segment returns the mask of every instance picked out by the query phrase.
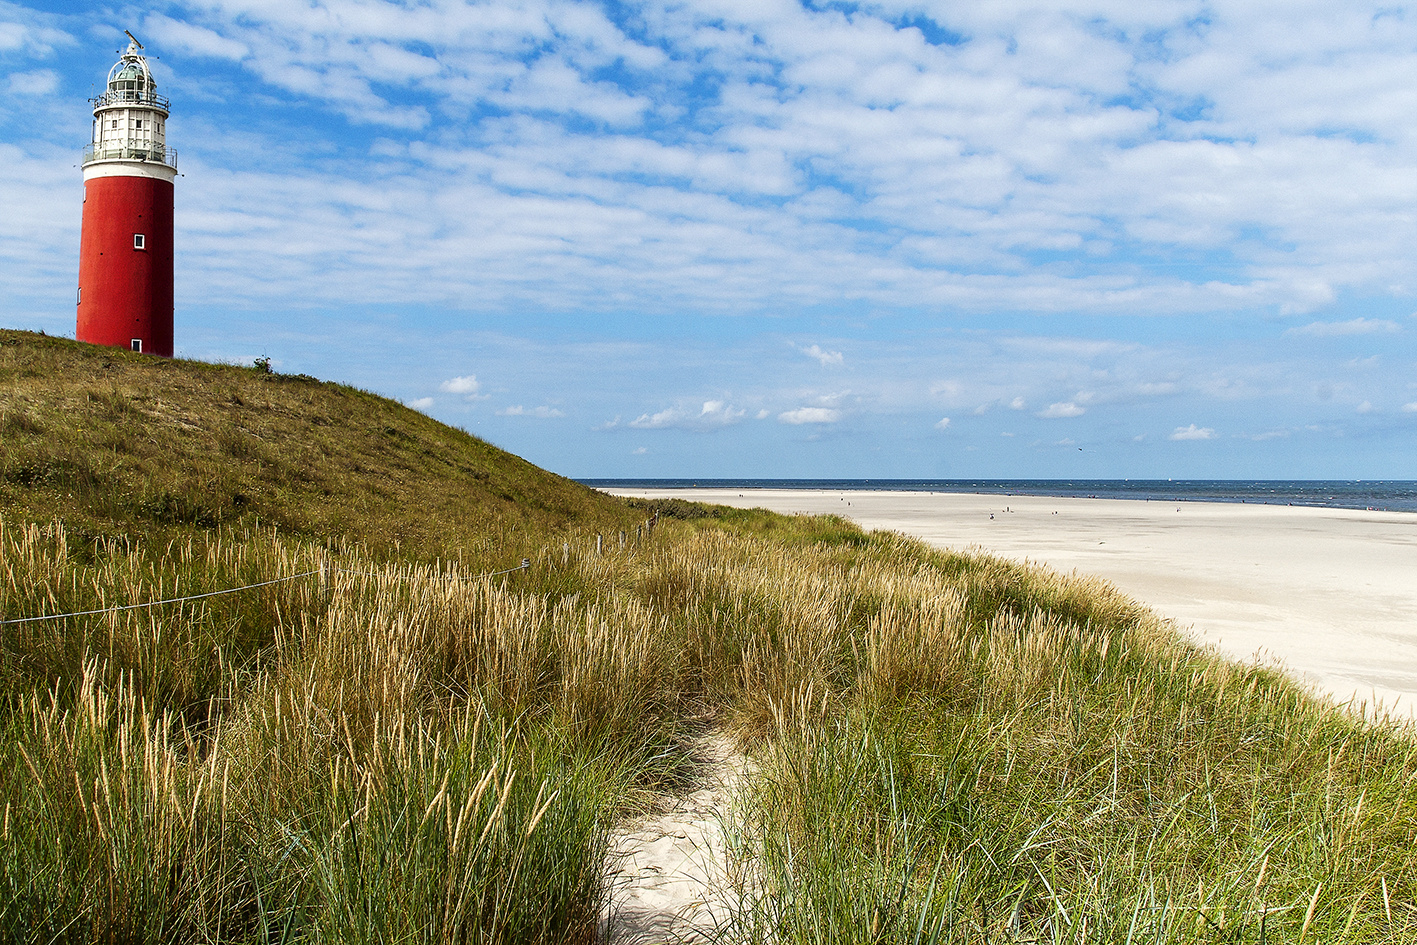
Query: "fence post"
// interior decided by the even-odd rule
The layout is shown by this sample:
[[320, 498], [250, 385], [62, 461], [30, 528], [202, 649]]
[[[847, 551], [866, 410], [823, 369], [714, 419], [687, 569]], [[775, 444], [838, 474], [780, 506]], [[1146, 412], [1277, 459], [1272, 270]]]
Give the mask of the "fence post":
[[597, 556], [602, 556], [602, 535], [597, 533], [596, 540], [596, 552]]
[[569, 554], [569, 542], [563, 542], [563, 567], [568, 566]]

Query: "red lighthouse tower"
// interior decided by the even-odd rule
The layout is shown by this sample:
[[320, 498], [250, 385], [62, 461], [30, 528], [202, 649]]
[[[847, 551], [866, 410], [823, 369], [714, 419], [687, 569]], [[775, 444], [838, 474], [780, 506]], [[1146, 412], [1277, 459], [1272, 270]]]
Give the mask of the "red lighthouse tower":
[[76, 335], [78, 340], [171, 357], [173, 352], [173, 217], [176, 153], [166, 146], [165, 124], [169, 114], [169, 100], [158, 94], [140, 43], [129, 33], [130, 44], [109, 73], [105, 92], [92, 100], [94, 120], [92, 142], [85, 150], [83, 168], [85, 195], [83, 208]]

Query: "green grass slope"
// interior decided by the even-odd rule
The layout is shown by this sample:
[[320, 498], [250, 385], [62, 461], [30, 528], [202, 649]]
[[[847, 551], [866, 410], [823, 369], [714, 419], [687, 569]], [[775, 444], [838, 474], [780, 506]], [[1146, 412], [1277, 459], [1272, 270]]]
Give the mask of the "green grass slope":
[[[1226, 661], [1102, 582], [860, 530], [847, 521], [663, 503], [654, 535], [596, 543], [643, 514], [385, 400], [346, 387], [239, 368], [160, 360], [8, 331], [0, 334], [0, 943], [591, 943], [605, 940], [599, 919], [618, 890], [606, 860], [610, 834], [655, 793], [693, 788], [692, 744], [708, 725], [735, 736], [754, 761], [725, 824], [733, 840], [733, 914], [717, 940], [778, 945], [907, 943], [1096, 945], [1406, 945], [1417, 940], [1417, 743], [1410, 724], [1365, 718], [1313, 698], [1280, 672]], [[489, 575], [525, 555], [528, 570]]]
[[43, 521], [62, 515], [73, 534], [122, 532], [153, 535], [260, 520], [313, 538], [355, 540], [385, 554], [397, 546], [421, 558], [500, 547], [511, 554], [529, 539], [572, 527], [611, 529], [629, 527], [625, 505], [385, 398], [341, 384], [235, 366], [162, 359], [18, 331], [0, 331], [0, 511], [13, 518]]

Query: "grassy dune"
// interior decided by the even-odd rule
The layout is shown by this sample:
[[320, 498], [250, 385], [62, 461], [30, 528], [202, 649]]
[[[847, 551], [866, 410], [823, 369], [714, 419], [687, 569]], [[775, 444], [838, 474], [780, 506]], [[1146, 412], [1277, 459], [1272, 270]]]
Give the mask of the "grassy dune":
[[[728, 730], [758, 761], [731, 824], [740, 870], [740, 915], [726, 939], [758, 942], [1359, 943], [1417, 941], [1417, 744], [1408, 730], [1325, 706], [1270, 670], [1235, 665], [1185, 644], [1169, 626], [1102, 584], [860, 530], [846, 522], [667, 504], [652, 537], [632, 532], [644, 511], [568, 490], [589, 511], [529, 511], [480, 496], [486, 528], [453, 542], [410, 520], [399, 543], [362, 540], [388, 520], [326, 515], [310, 487], [271, 482], [260, 520], [291, 504], [279, 530], [244, 512], [210, 523], [107, 513], [113, 489], [181, 488], [140, 456], [102, 467], [48, 396], [75, 403], [87, 379], [44, 397], [0, 369], [1, 410], [32, 439], [3, 441], [7, 507], [0, 515], [0, 620], [93, 609], [306, 575], [246, 591], [157, 608], [0, 626], [0, 939], [21, 942], [592, 942], [607, 889], [603, 858], [611, 825], [690, 775], [685, 746], [707, 726]], [[73, 467], [99, 470], [66, 514], [58, 481], [16, 479], [11, 470], [32, 468], [46, 435], [67, 446]], [[490, 467], [486, 479], [441, 476], [452, 494], [503, 475]], [[110, 434], [141, 440], [146, 421], [117, 419]], [[383, 400], [388, 425], [426, 422]], [[342, 496], [374, 488], [346, 470]], [[173, 363], [161, 369], [201, 377], [208, 367]], [[486, 578], [526, 555], [530, 569]], [[380, 426], [349, 420], [377, 445]], [[194, 405], [206, 383], [187, 379]]]
[[0, 330], [0, 512], [30, 520], [64, 517], [72, 533], [162, 538], [216, 526], [266, 522], [307, 536], [338, 541], [352, 537], [383, 558], [514, 552], [517, 541], [537, 542], [555, 529], [624, 529], [634, 519], [620, 503], [401, 405], [345, 385], [233, 366], [157, 358], [23, 332]]

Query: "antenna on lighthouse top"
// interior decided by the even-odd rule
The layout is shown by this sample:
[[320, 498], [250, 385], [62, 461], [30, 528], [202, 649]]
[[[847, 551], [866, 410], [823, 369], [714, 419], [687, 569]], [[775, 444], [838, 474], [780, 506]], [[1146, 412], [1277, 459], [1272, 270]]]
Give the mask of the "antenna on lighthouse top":
[[139, 49], [143, 49], [144, 47], [142, 43], [136, 39], [131, 32], [125, 29], [124, 32], [135, 46]]

